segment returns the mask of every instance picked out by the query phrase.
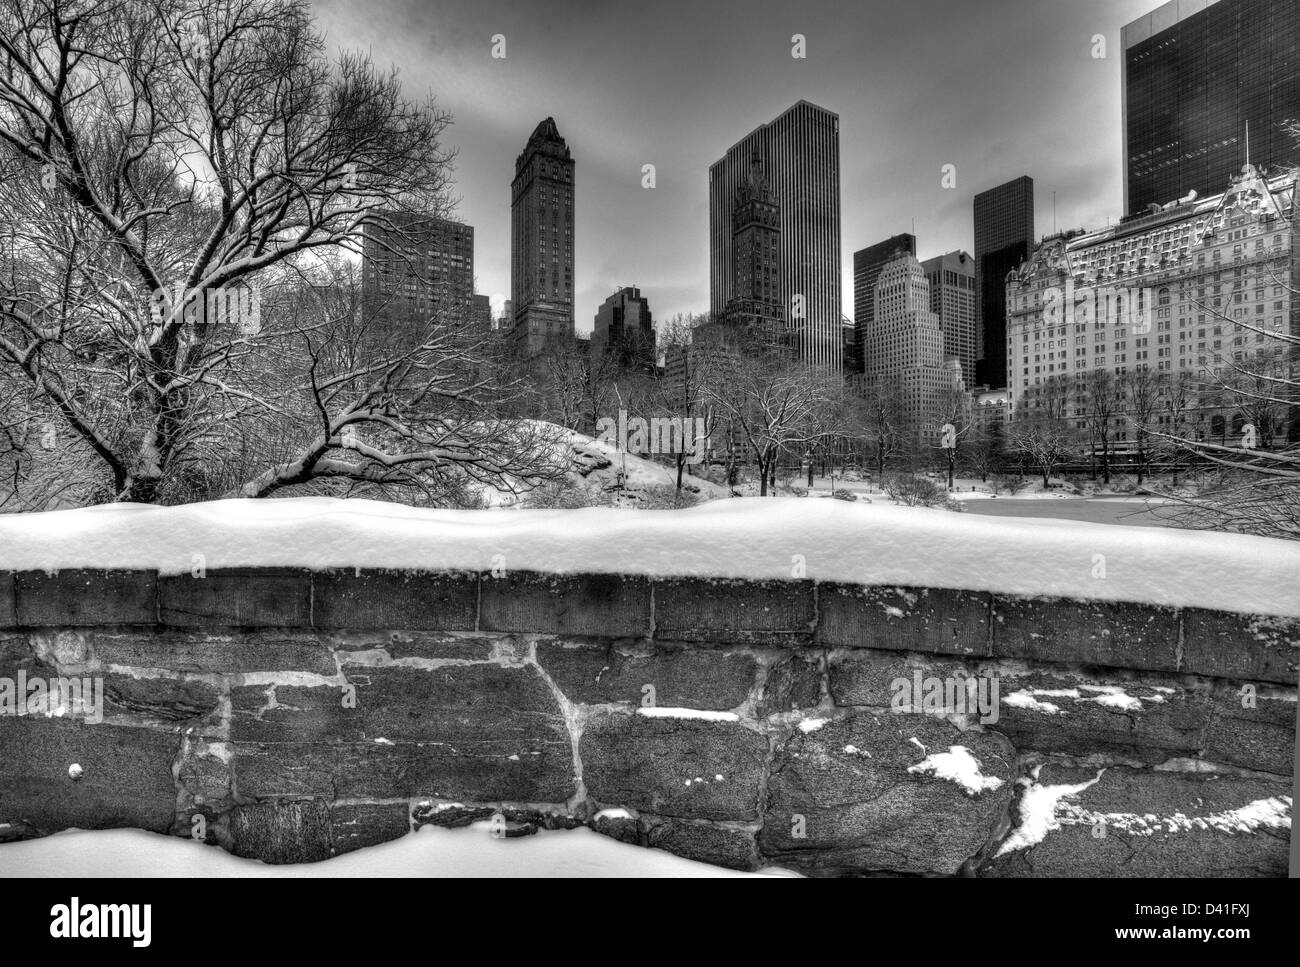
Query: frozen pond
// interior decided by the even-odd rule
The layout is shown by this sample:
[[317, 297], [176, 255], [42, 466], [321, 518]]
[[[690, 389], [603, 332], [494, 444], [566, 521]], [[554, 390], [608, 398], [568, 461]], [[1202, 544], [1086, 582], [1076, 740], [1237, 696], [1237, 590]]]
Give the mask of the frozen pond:
[[1169, 519], [1175, 508], [1156, 499], [1118, 497], [1042, 499], [999, 498], [969, 500], [965, 502], [966, 513], [998, 516], [1059, 519], [1131, 526], [1174, 526]]

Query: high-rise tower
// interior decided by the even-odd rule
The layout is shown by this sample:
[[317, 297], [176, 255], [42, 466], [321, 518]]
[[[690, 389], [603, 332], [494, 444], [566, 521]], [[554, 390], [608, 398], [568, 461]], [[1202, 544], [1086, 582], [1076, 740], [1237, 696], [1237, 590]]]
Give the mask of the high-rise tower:
[[514, 313], [512, 339], [519, 355], [534, 356], [548, 344], [574, 338], [574, 160], [552, 117], [547, 118], [537, 126], [516, 162], [516, 172], [512, 184], [512, 241], [511, 288]]
[[839, 371], [842, 352], [841, 311], [839, 151], [839, 120], [836, 114], [802, 100], [774, 120], [755, 129], [730, 148], [724, 157], [710, 166], [710, 270], [711, 310], [722, 317], [729, 302], [740, 295], [743, 287], [737, 276], [736, 245], [757, 244], [759, 234], [736, 233], [734, 214], [757, 155], [779, 215], [779, 277], [772, 289], [782, 300], [785, 325], [791, 329], [799, 356], [810, 365]]
[[1132, 214], [1144, 213], [1153, 205], [1164, 206], [1195, 191], [1201, 196], [1221, 194], [1246, 163], [1281, 168], [1295, 162], [1296, 148], [1283, 124], [1300, 114], [1300, 4], [1293, 0], [1172, 0], [1123, 27], [1123, 140], [1125, 179], [1124, 212]]
[[1026, 261], [1034, 247], [1034, 213], [1033, 180], [1026, 175], [976, 195], [974, 201], [974, 229], [976, 281], [978, 292], [976, 341], [977, 365], [976, 382], [996, 388], [1007, 386], [1006, 303], [1006, 282], [1008, 274]]

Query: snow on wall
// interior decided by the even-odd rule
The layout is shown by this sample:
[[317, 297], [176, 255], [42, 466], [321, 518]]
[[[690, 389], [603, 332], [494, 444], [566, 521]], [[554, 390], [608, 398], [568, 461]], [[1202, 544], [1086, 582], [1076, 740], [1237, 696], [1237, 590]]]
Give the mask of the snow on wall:
[[390, 503], [324, 498], [219, 501], [170, 508], [123, 504], [0, 518], [0, 570], [56, 570], [72, 568], [154, 569], [165, 575], [190, 573], [199, 554], [206, 569], [268, 566], [486, 571], [497, 565], [516, 571], [765, 579], [799, 578], [879, 585], [892, 584], [1113, 601], [1300, 617], [1300, 544], [1256, 537], [1152, 528], [1123, 528], [1077, 522], [975, 517], [943, 511], [793, 498], [738, 498], [675, 511], [609, 509], [464, 511], [416, 509]]

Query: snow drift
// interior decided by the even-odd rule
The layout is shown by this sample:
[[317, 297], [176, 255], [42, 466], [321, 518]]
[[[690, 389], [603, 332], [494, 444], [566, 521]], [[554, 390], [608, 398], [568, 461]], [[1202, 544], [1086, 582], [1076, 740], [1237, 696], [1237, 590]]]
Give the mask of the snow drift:
[[189, 573], [199, 554], [207, 569], [239, 567], [376, 568], [485, 571], [497, 566], [546, 572], [764, 579], [810, 579], [880, 585], [905, 585], [1128, 602], [1300, 617], [1300, 544], [1241, 535], [953, 514], [945, 511], [793, 498], [729, 499], [677, 511], [612, 509], [471, 511], [417, 509], [391, 503], [323, 498], [228, 500], [173, 507], [121, 504], [0, 518], [0, 570], [155, 569], [165, 575]]

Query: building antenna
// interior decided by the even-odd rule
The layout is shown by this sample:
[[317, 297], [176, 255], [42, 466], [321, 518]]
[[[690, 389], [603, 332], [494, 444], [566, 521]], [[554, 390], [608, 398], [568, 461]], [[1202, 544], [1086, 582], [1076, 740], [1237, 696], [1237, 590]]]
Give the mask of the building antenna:
[[1249, 157], [1250, 155], [1249, 150], [1250, 146], [1249, 133], [1249, 121], [1246, 119], [1245, 126], [1245, 162], [1248, 167], [1250, 163]]
[[1053, 191], [1052, 195], [1053, 213], [1053, 235], [1057, 234], [1056, 196], [1056, 191]]

